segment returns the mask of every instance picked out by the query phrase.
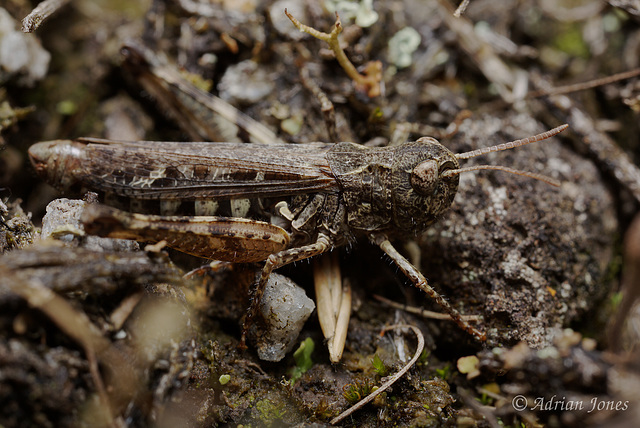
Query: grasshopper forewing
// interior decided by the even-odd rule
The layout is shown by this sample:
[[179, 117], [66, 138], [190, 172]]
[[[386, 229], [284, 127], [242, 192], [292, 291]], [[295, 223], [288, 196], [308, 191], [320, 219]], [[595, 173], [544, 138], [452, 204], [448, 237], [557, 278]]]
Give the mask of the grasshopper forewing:
[[[286, 264], [318, 255], [362, 237], [379, 246], [416, 285], [434, 299], [460, 327], [483, 341], [486, 335], [472, 326], [428, 284], [424, 276], [392, 246], [391, 240], [412, 237], [429, 227], [449, 208], [456, 194], [460, 173], [482, 169], [500, 169], [557, 184], [549, 178], [500, 166], [476, 166], [460, 169], [459, 160], [516, 147], [551, 137], [568, 127], [564, 125], [536, 136], [462, 154], [454, 154], [432, 138], [426, 137], [391, 147], [371, 148], [351, 143], [282, 145], [219, 143], [122, 142], [94, 139], [62, 140], [35, 144], [28, 152], [37, 172], [53, 185], [64, 190], [76, 187], [87, 188], [133, 202], [142, 200], [146, 206], [155, 204], [162, 215], [154, 218], [153, 224], [164, 224], [162, 231], [142, 231], [147, 227], [133, 214], [110, 214], [98, 222], [99, 215], [87, 215], [87, 228], [101, 235], [154, 240], [164, 239], [181, 251], [186, 250], [177, 243], [181, 235], [188, 244], [189, 252], [204, 257], [235, 261], [264, 260], [265, 264], [260, 276], [247, 320], [251, 320], [271, 271]], [[205, 237], [206, 222], [230, 226], [222, 243]], [[256, 256], [238, 256], [243, 250]], [[116, 226], [109, 229], [109, 217]], [[193, 217], [176, 216], [179, 212]], [[212, 251], [212, 244], [222, 246]]]
[[[274, 146], [254, 144], [228, 143], [154, 142], [130, 142], [84, 138], [75, 140], [59, 140], [35, 144], [30, 148], [29, 154], [37, 172], [55, 186], [66, 191], [84, 187], [100, 192], [113, 194], [138, 200], [193, 202], [216, 202], [221, 200], [242, 201], [249, 199], [287, 196], [301, 193], [306, 194], [323, 189], [332, 188], [337, 191], [337, 183], [323, 154], [332, 146], [322, 143]], [[238, 214], [232, 201], [229, 214]], [[243, 202], [248, 212], [250, 207]], [[206, 215], [201, 211], [196, 215]], [[215, 209], [208, 214], [215, 214]]]

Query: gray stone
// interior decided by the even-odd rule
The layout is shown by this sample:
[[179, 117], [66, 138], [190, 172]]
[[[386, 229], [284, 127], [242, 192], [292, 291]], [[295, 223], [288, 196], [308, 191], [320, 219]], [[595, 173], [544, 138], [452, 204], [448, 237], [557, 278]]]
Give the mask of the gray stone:
[[257, 353], [261, 359], [274, 362], [280, 361], [293, 347], [304, 324], [315, 308], [313, 300], [307, 297], [304, 290], [287, 277], [272, 272], [259, 307], [266, 324], [265, 330], [256, 335], [257, 347]]

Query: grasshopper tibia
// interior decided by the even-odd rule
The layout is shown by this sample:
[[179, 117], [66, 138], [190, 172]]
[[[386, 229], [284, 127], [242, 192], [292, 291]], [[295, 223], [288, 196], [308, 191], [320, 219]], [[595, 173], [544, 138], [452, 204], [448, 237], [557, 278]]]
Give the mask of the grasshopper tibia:
[[439, 294], [429, 285], [425, 277], [405, 258], [399, 253], [385, 236], [377, 236], [372, 239], [393, 261], [400, 269], [413, 283], [416, 287], [422, 290], [440, 306], [444, 309], [453, 321], [462, 329], [475, 337], [481, 341], [486, 341], [486, 334], [476, 329], [463, 319], [460, 313], [454, 308]]
[[292, 248], [281, 252], [269, 255], [262, 270], [259, 280], [253, 291], [251, 299], [250, 307], [243, 323], [242, 334], [241, 340], [239, 346], [241, 348], [246, 348], [246, 338], [248, 330], [257, 313], [259, 304], [268, 280], [273, 270], [277, 269], [290, 263], [302, 260], [319, 255], [331, 249], [331, 240], [325, 234], [319, 234], [315, 243], [296, 248]]

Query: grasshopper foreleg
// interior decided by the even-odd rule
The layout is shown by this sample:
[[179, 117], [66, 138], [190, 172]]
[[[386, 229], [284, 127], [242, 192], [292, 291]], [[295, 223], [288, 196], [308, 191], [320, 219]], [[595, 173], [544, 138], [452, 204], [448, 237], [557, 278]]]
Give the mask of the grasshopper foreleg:
[[293, 248], [276, 253], [270, 255], [267, 259], [260, 275], [258, 282], [253, 291], [249, 308], [246, 315], [243, 323], [241, 340], [239, 346], [241, 348], [245, 348], [246, 337], [248, 330], [256, 315], [269, 277], [274, 270], [293, 262], [302, 260], [319, 255], [328, 251], [331, 247], [331, 241], [329, 237], [320, 233], [315, 243], [296, 248]]
[[440, 306], [444, 309], [454, 322], [461, 328], [481, 341], [486, 341], [486, 334], [475, 328], [462, 318], [461, 314], [454, 308], [439, 294], [429, 285], [425, 277], [404, 257], [398, 252], [386, 237], [383, 236], [374, 238], [374, 242], [389, 256], [405, 275], [412, 281], [414, 285], [422, 290]]

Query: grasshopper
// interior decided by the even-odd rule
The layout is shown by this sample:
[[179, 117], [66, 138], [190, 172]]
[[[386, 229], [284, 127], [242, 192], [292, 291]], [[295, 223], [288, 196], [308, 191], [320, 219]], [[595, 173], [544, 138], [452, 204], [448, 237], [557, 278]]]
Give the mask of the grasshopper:
[[83, 216], [86, 232], [102, 236], [149, 241], [165, 240], [171, 248], [204, 258], [242, 263], [264, 261], [244, 325], [242, 343], [249, 324], [257, 311], [257, 304], [272, 271], [290, 263], [316, 256], [360, 239], [366, 239], [381, 248], [413, 283], [438, 303], [460, 327], [481, 341], [487, 340], [485, 333], [472, 326], [439, 294], [430, 286], [424, 276], [394, 248], [390, 241], [414, 237], [437, 221], [453, 202], [461, 173], [485, 169], [502, 170], [559, 185], [555, 180], [538, 174], [500, 166], [485, 165], [461, 167], [459, 161], [489, 153], [513, 148], [550, 138], [568, 127], [563, 125], [549, 131], [520, 140], [458, 154], [453, 153], [433, 138], [427, 137], [390, 147], [372, 148], [348, 142], [283, 145], [224, 143], [127, 142], [87, 138], [36, 143], [28, 151], [37, 174], [62, 191], [81, 188], [102, 192], [111, 202], [144, 201], [146, 207], [154, 206], [161, 214], [144, 216], [97, 204], [89, 206]]

